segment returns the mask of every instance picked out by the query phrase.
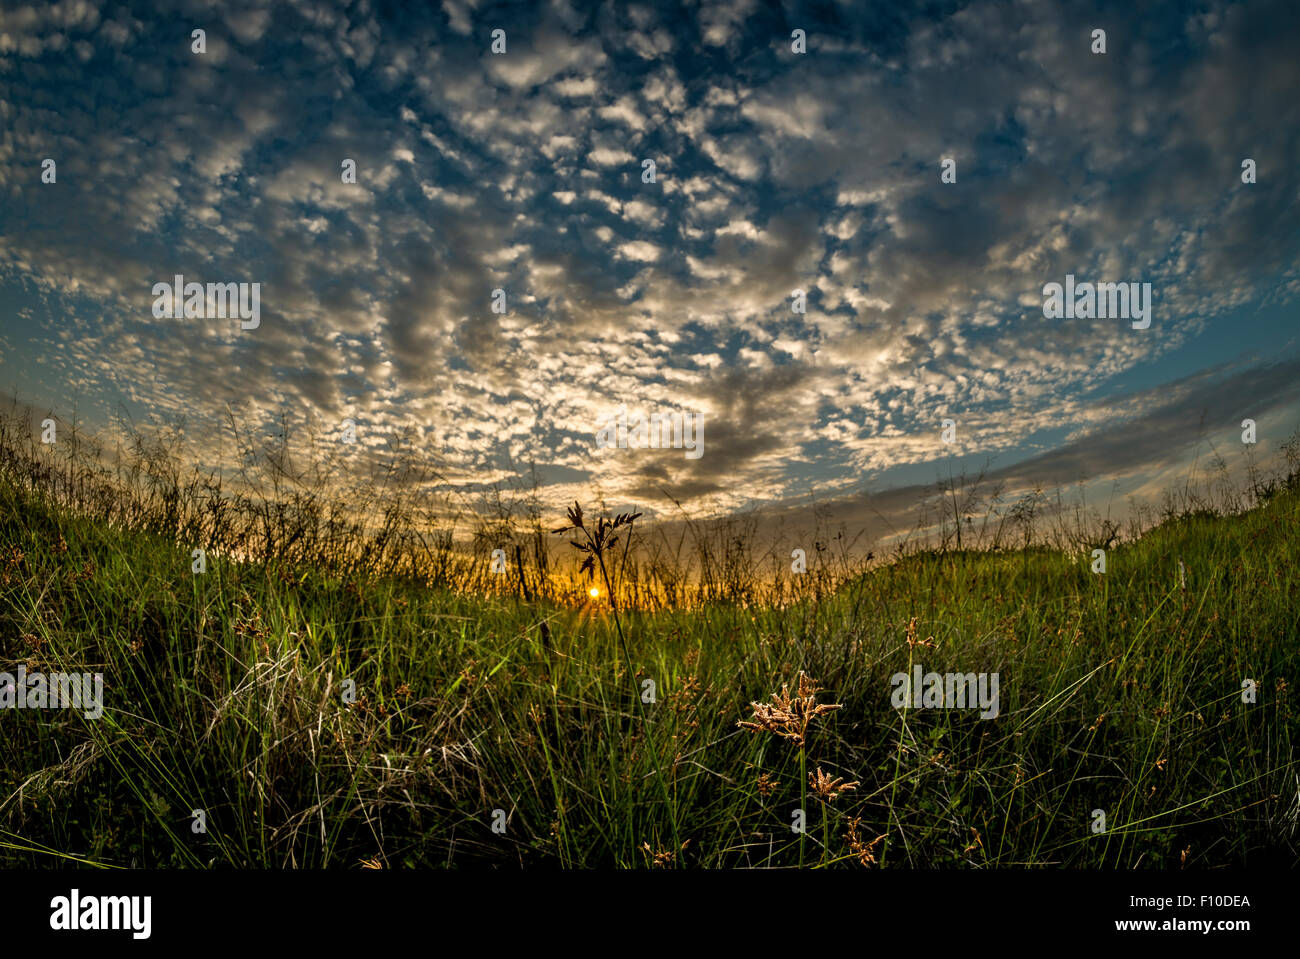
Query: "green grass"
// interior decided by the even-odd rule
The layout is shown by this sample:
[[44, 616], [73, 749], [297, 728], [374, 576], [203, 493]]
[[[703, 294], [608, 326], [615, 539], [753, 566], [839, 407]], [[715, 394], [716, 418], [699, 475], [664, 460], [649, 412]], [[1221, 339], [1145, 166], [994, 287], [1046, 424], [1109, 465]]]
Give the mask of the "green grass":
[[[626, 653], [610, 613], [463, 594], [390, 577], [332, 578], [307, 564], [209, 562], [206, 574], [191, 574], [189, 550], [164, 537], [92, 521], [6, 480], [0, 490], [0, 669], [102, 671], [106, 680], [104, 716], [95, 722], [72, 710], [0, 711], [0, 863], [8, 866], [357, 867], [364, 859], [388, 867], [646, 867], [681, 840], [675, 863], [689, 867], [862, 866], [845, 840], [851, 820], [878, 867], [1094, 867], [1120, 869], [1297, 864], [1300, 804], [1293, 697], [1300, 661], [1300, 497], [1289, 491], [1240, 516], [1187, 516], [1110, 550], [1104, 576], [1090, 572], [1088, 556], [1045, 550], [920, 553], [857, 577], [829, 595], [779, 608], [715, 603], [691, 610], [622, 611]], [[986, 721], [970, 710], [894, 710], [889, 678], [915, 661], [928, 671], [999, 672], [1001, 715]], [[802, 670], [824, 687], [817, 700], [842, 707], [816, 720], [805, 748], [736, 726]], [[803, 777], [817, 768], [860, 784], [830, 803], [815, 799]], [[643, 680], [655, 680], [658, 701], [639, 708]], [[807, 833], [792, 832], [792, 810], [806, 807]], [[1243, 679], [1259, 683], [1256, 703], [1242, 703]], [[905, 642], [911, 619], [930, 646]], [[194, 809], [206, 812], [206, 834], [191, 830]], [[491, 830], [494, 809], [508, 815], [504, 834]], [[1093, 833], [1093, 809], [1104, 810], [1107, 830]], [[343, 702], [344, 680], [356, 682], [356, 703]]]

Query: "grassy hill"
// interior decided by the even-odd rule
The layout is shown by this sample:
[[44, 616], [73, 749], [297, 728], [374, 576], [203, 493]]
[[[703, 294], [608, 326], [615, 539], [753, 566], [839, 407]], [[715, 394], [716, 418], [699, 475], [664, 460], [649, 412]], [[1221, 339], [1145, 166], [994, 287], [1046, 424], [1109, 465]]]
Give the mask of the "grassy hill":
[[[352, 867], [591, 866], [1084, 867], [1165, 869], [1300, 861], [1300, 722], [1294, 709], [1300, 649], [1300, 494], [1285, 491], [1241, 516], [1188, 515], [1108, 551], [1104, 575], [1091, 572], [1089, 556], [1045, 550], [921, 553], [871, 571], [825, 597], [773, 608], [717, 603], [686, 611], [548, 607], [515, 597], [486, 598], [389, 577], [330, 578], [304, 562], [240, 564], [209, 557], [205, 573], [193, 574], [189, 549], [165, 537], [88, 519], [8, 480], [0, 485], [0, 670], [103, 672], [104, 715], [89, 720], [76, 710], [0, 710], [0, 864], [20, 865]], [[894, 709], [890, 677], [920, 662], [926, 671], [1000, 674], [1000, 714], [983, 720], [975, 709]], [[804, 742], [739, 725], [788, 685], [793, 724], [809, 723]], [[1244, 680], [1257, 684], [1255, 703], [1243, 703]]]

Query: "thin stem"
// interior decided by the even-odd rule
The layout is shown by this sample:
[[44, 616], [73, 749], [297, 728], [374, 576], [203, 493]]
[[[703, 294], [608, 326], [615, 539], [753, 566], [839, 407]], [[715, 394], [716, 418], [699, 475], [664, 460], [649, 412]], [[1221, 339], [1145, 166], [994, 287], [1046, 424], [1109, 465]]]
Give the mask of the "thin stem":
[[823, 850], [820, 861], [822, 865], [825, 865], [829, 851], [829, 826], [828, 822], [829, 808], [829, 802], [822, 801]]
[[[671, 800], [663, 777], [661, 757], [651, 731], [649, 721], [640, 695], [634, 688], [633, 697], [640, 715], [647, 742], [650, 746], [654, 759], [656, 776], [665, 803], [669, 812], [674, 845], [674, 855], [672, 859], [674, 867], [678, 866], [682, 848], [678, 831], [675, 807]], [[632, 659], [621, 624], [621, 620], [616, 597], [601, 550], [594, 550], [606, 586], [622, 651], [630, 673], [632, 668]], [[627, 532], [630, 539], [631, 530]]]
[[807, 800], [806, 750], [802, 744], [799, 751], [801, 792], [801, 813], [803, 817], [802, 827], [799, 837], [799, 864], [802, 869], [804, 862], [805, 842], [807, 827], [806, 818]]

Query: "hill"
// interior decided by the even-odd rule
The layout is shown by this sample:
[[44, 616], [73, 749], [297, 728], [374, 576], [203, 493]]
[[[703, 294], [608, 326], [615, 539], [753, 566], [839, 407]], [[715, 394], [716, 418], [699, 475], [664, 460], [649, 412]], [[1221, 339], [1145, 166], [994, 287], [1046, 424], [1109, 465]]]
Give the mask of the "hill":
[[[1001, 867], [1026, 865], [1125, 869], [1298, 863], [1300, 802], [1293, 686], [1300, 673], [1300, 494], [1286, 490], [1239, 516], [1190, 515], [1109, 550], [1100, 574], [1089, 556], [1041, 550], [921, 553], [865, 573], [831, 593], [778, 608], [725, 603], [656, 612], [563, 607], [424, 586], [395, 577], [331, 577], [307, 562], [238, 563], [211, 557], [197, 574], [189, 550], [165, 536], [98, 522], [5, 479], [0, 499], [0, 672], [103, 674], [102, 716], [74, 709], [0, 710], [0, 864], [94, 863], [184, 867], [690, 866]], [[997, 716], [967, 708], [894, 708], [895, 676], [926, 672], [997, 676]]]

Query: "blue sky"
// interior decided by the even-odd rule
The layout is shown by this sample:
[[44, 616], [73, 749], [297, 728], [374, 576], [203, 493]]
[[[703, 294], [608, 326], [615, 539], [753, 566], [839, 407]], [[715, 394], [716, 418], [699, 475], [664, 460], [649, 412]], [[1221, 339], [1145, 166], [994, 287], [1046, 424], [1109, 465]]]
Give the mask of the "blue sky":
[[[197, 459], [217, 466], [233, 454], [225, 417], [268, 435], [282, 416], [332, 435], [350, 417], [359, 430], [348, 460], [360, 474], [396, 434], [416, 435], [451, 487], [470, 494], [538, 466], [548, 504], [591, 497], [662, 510], [666, 491], [699, 511], [788, 510], [814, 496], [852, 519], [876, 510], [862, 491], [907, 491], [949, 469], [988, 463], [1013, 489], [1094, 479], [1148, 497], [1208, 447], [1240, 455], [1240, 419], [1256, 418], [1265, 458], [1300, 425], [1297, 295], [1300, 7], [1280, 2], [1160, 4], [1135, 12], [1130, 3], [480, 4], [181, 3], [163, 16], [147, 5], [64, 2], [8, 7], [0, 28], [0, 386], [20, 399], [113, 431], [115, 413], [185, 424]], [[1155, 309], [1149, 330], [1115, 319], [1044, 319], [1042, 287], [1069, 274], [1090, 282], [1151, 282]], [[261, 283], [261, 326], [247, 331], [230, 319], [155, 319], [151, 287], [179, 273], [193, 281]], [[596, 449], [600, 421], [616, 408], [703, 414], [705, 451]], [[957, 422], [957, 443], [940, 442], [942, 419]], [[942, 158], [956, 160], [956, 183], [941, 182]], [[491, 311], [493, 289], [506, 291], [507, 314]], [[42, 183], [43, 159], [57, 161], [57, 182]], [[1241, 182], [1244, 158], [1256, 161], [1257, 183]], [[791, 311], [793, 290], [807, 292], [807, 313]], [[343, 160], [356, 161], [356, 184], [341, 182]], [[505, 53], [490, 52], [495, 29], [505, 30]], [[792, 30], [805, 31], [806, 53], [792, 51]], [[1106, 30], [1106, 53], [1091, 51], [1097, 28]], [[205, 30], [205, 52], [192, 51], [193, 29]]]

